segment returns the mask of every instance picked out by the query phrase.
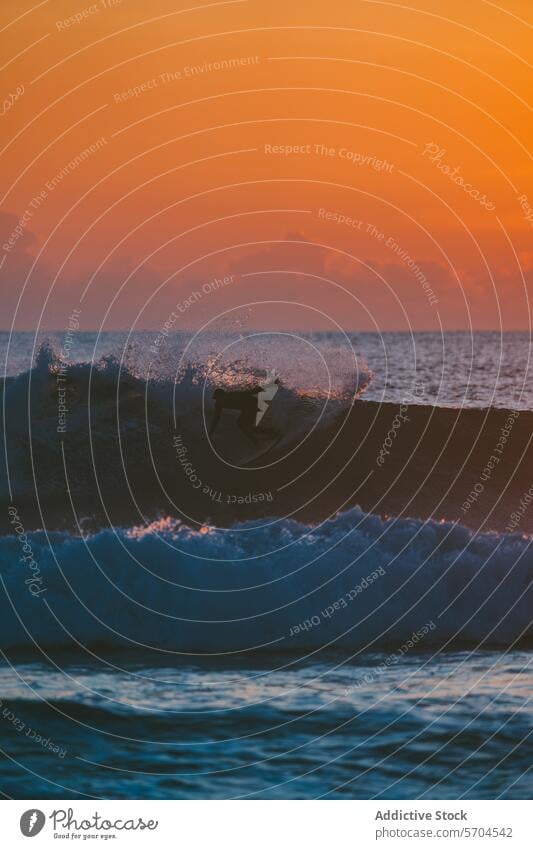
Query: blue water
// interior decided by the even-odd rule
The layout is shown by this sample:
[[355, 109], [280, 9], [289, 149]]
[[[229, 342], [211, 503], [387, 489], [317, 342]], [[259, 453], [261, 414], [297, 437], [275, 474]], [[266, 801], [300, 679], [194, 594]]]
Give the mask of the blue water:
[[[391, 667], [390, 654], [369, 652], [357, 658], [336, 654], [302, 658], [284, 655], [223, 660], [162, 660], [156, 665], [120, 654], [88, 664], [70, 655], [55, 656], [55, 667], [39, 661], [17, 662], [15, 674], [4, 666], [0, 672], [4, 703], [26, 725], [20, 732], [5, 717], [0, 726], [2, 748], [10, 751], [0, 770], [2, 792], [14, 798], [370, 798], [530, 798], [533, 787], [530, 699], [533, 681], [530, 652], [452, 652], [414, 654]], [[56, 752], [28, 739], [28, 728], [45, 736]]]
[[[415, 518], [378, 518], [353, 507], [315, 525], [302, 525], [275, 512], [270, 520], [190, 529], [169, 516], [140, 518], [135, 526], [93, 529], [77, 532], [26, 526], [0, 539], [1, 615], [0, 620], [0, 793], [15, 798], [530, 798], [533, 792], [532, 692], [533, 554], [529, 535], [474, 532], [457, 525]], [[532, 408], [528, 334], [464, 334], [351, 334], [355, 358], [367, 399], [432, 403], [445, 406]], [[106, 405], [115, 372], [99, 358], [116, 356], [133, 375], [144, 375], [148, 365], [160, 381], [172, 379], [186, 339], [173, 338], [153, 363], [146, 355], [153, 334], [101, 336], [77, 333], [71, 362], [94, 362], [100, 370], [99, 407], [92, 426], [101, 440], [111, 440]], [[242, 340], [228, 378], [241, 368], [278, 368], [288, 385], [316, 395], [324, 378], [305, 342], [262, 339], [249, 344]], [[327, 366], [332, 394], [343, 405], [354, 354], [344, 339], [318, 334], [312, 340]], [[0, 335], [7, 374], [16, 375], [31, 367], [32, 334]], [[33, 480], [19, 459], [25, 447], [9, 437], [9, 467], [14, 490], [26, 495]], [[15, 398], [26, 416], [28, 385], [43, 408], [48, 390], [45, 359]], [[49, 448], [44, 418], [36, 429], [33, 451]], [[190, 359], [208, 363], [213, 342], [206, 339]], [[197, 397], [188, 385], [182, 395], [193, 408]], [[51, 339], [58, 352], [65, 339], [58, 333]]]

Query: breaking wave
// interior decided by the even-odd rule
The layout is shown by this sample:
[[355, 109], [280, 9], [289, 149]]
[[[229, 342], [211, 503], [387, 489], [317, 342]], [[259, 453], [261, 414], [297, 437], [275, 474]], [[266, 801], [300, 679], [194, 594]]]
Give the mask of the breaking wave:
[[220, 455], [235, 439], [235, 425], [230, 413], [220, 424], [215, 445], [208, 446], [206, 426], [212, 411], [213, 388], [249, 389], [273, 372], [282, 376], [274, 413], [269, 412], [270, 424], [286, 434], [288, 450], [312, 433], [326, 428], [348, 411], [373, 377], [365, 362], [331, 349], [325, 385], [316, 369], [287, 345], [280, 351], [273, 345], [252, 355], [231, 358], [211, 353], [208, 348], [187, 355], [179, 349], [150, 357], [130, 354], [122, 361], [113, 356], [105, 356], [96, 363], [72, 363], [67, 368], [50, 345], [42, 344], [32, 370], [7, 379], [4, 386], [5, 447], [0, 453], [0, 498], [26, 499], [37, 489], [42, 499], [51, 499], [66, 488], [63, 454], [67, 459], [70, 486], [82, 497], [123, 476], [131, 466], [133, 476], [146, 466], [167, 468], [173, 434], [180, 433], [193, 457], [206, 461], [206, 448], [210, 456], [203, 471], [204, 478], [215, 481], [220, 475]]
[[66, 533], [27, 532], [25, 542], [31, 553], [23, 560], [20, 537], [12, 536], [0, 539], [0, 569], [4, 612], [0, 622], [0, 647], [99, 645], [190, 653], [223, 653], [257, 650], [312, 650], [334, 645], [350, 650], [394, 646], [414, 638], [417, 648], [428, 649], [461, 643], [509, 645], [533, 637], [533, 555], [528, 537], [490, 533], [476, 534], [458, 525], [402, 519], [383, 520], [355, 508], [319, 525], [306, 525], [288, 519], [238, 524], [227, 530], [204, 527], [194, 530], [169, 517], [139, 528], [106, 530], [76, 538]]

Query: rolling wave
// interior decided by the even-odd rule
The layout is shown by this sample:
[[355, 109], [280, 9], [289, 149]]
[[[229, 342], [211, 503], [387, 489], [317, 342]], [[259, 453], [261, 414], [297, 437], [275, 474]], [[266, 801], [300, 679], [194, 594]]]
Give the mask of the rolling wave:
[[[78, 363], [65, 367], [51, 346], [42, 345], [33, 369], [7, 380], [3, 388], [5, 410], [0, 482], [0, 499], [24, 508], [27, 523], [35, 526], [73, 523], [64, 517], [71, 513], [70, 495], [75, 500], [78, 514], [94, 517], [97, 524], [108, 524], [101, 518], [118, 509], [115, 521], [119, 524], [136, 519], [145, 512], [153, 517], [159, 511], [178, 510], [184, 502], [191, 508], [182, 510], [182, 517], [197, 523], [219, 509], [216, 498], [198, 492], [198, 479], [212, 493], [233, 492], [238, 500], [252, 489], [267, 491], [270, 482], [251, 481], [250, 470], [241, 474], [241, 480], [228, 488], [228, 473], [232, 475], [232, 462], [256, 449], [239, 431], [232, 411], [225, 413], [212, 442], [206, 433], [213, 408], [214, 388], [249, 389], [265, 378], [267, 371], [244, 360], [220, 362], [212, 359], [182, 361], [172, 377], [168, 365], [140, 372], [109, 355], [96, 364]], [[286, 454], [334, 426], [341, 415], [345, 416], [371, 380], [372, 374], [364, 363], [353, 364], [331, 376], [327, 389], [321, 389], [312, 373], [301, 370], [300, 381], [292, 386], [281, 380], [275, 404], [262, 421], [284, 436], [279, 450]], [[285, 370], [297, 380], [299, 364], [290, 362]], [[181, 440], [187, 460], [176, 449], [176, 439]], [[194, 481], [182, 471], [187, 462], [187, 471], [195, 469]], [[222, 520], [232, 520], [231, 509]], [[42, 510], [47, 510], [47, 521], [42, 518]]]
[[304, 525], [293, 520], [240, 523], [229, 529], [202, 528], [196, 531], [168, 517], [151, 525], [102, 531], [77, 538], [66, 532], [28, 532], [23, 540], [30, 552], [24, 560], [20, 537], [11, 536], [0, 539], [0, 569], [4, 611], [0, 624], [0, 647], [105, 646], [186, 653], [311, 650], [334, 646], [352, 651], [393, 646], [393, 652], [440, 647], [463, 643], [507, 645], [532, 638], [533, 557], [528, 538], [516, 534], [474, 533], [458, 525], [402, 519], [384, 520], [353, 508], [320, 525]]
[[[215, 386], [242, 388], [258, 382], [267, 373], [246, 361], [186, 361], [171, 378], [169, 365], [152, 367], [148, 375], [107, 356], [94, 366], [84, 363], [69, 365], [62, 384], [61, 363], [51, 348], [43, 347], [32, 370], [9, 380], [4, 387], [5, 414], [5, 445], [0, 452], [0, 501], [18, 506], [27, 529], [46, 528], [93, 531], [113, 525], [128, 526], [171, 515], [195, 528], [205, 523], [227, 527], [239, 522], [277, 515], [315, 523], [357, 504], [369, 513], [461, 522], [472, 529], [533, 532], [531, 484], [533, 413], [494, 409], [456, 409], [425, 406], [408, 397], [403, 405], [364, 400], [364, 391], [373, 375], [363, 361], [350, 370], [345, 363], [322, 390], [308, 367], [298, 381], [299, 364], [292, 359], [286, 366], [293, 384], [284, 382], [263, 421], [283, 436], [265, 456], [244, 464], [238, 459], [251, 451], [230, 412], [225, 412], [213, 441], [205, 432], [212, 412], [212, 391]], [[10, 532], [6, 509], [0, 512], [0, 531]], [[60, 399], [67, 411], [61, 419]]]

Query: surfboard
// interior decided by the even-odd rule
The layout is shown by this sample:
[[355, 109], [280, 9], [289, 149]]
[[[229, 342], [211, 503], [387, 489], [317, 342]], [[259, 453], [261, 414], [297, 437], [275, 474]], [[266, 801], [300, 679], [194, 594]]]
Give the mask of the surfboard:
[[243, 466], [254, 466], [259, 461], [266, 457], [282, 440], [284, 434], [278, 434], [274, 436], [261, 438], [259, 443], [254, 449], [250, 451], [237, 461], [236, 465]]

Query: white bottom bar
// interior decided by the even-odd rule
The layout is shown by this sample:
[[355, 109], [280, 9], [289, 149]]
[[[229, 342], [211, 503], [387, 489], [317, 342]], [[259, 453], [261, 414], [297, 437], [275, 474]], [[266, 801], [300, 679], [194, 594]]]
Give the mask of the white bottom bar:
[[531, 831], [533, 804], [529, 801], [350, 801], [45, 801], [4, 801], [0, 809], [2, 820], [2, 846], [28, 846], [28, 840], [35, 835], [35, 847], [86, 845], [106, 846], [203, 847], [222, 849], [285, 849], [291, 847], [310, 849], [327, 849], [331, 847], [425, 847], [507, 847], [511, 849], [531, 849], [533, 842]]

